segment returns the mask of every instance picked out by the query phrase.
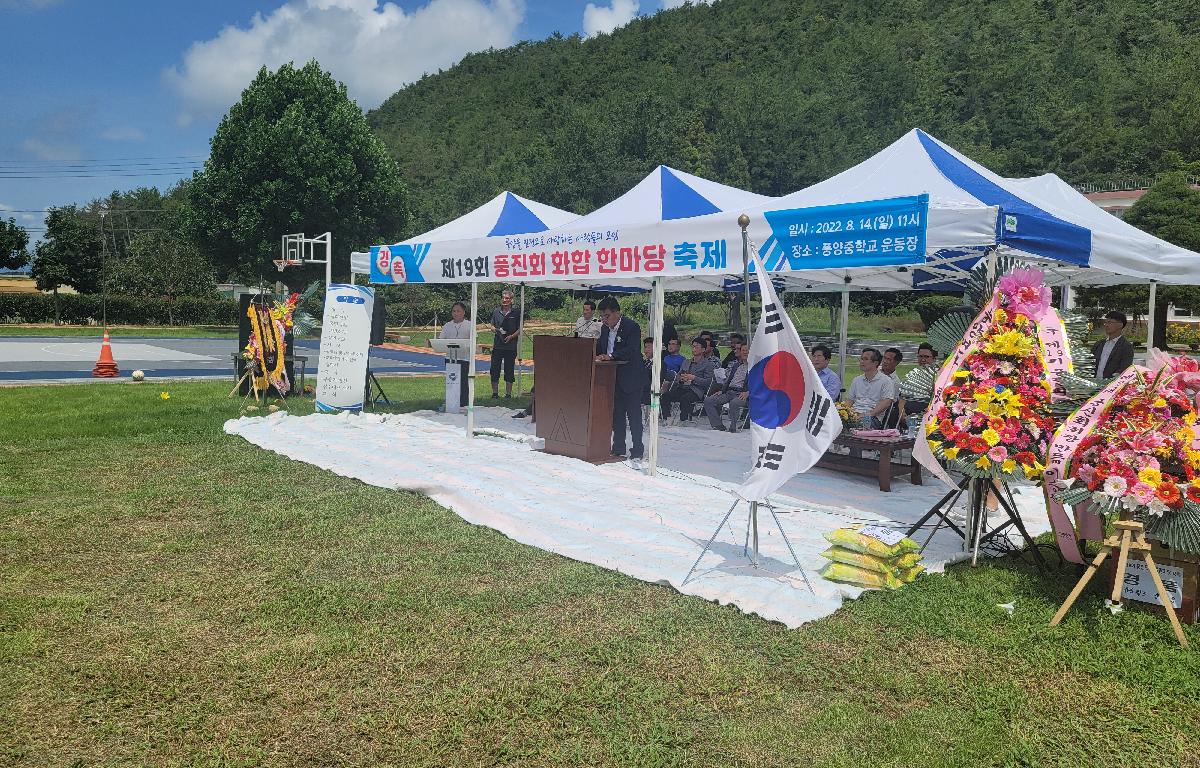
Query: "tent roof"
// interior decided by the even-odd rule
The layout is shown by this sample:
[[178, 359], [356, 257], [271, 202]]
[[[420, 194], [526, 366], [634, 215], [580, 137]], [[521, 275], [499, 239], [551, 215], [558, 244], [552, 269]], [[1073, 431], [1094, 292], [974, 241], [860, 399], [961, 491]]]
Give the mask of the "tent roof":
[[[661, 166], [616, 200], [581, 218], [559, 211], [563, 218], [553, 222], [528, 205], [523, 207], [548, 228], [531, 238], [496, 240], [504, 195], [488, 204], [496, 207], [487, 217], [476, 211], [408, 242], [432, 242], [439, 259], [512, 253], [523, 250], [550, 249], [582, 241], [611, 250], [661, 242], [669, 255], [673, 244], [721, 241], [729, 250], [716, 267], [666, 270], [668, 286], [673, 290], [723, 289], [725, 278], [740, 272], [738, 213], [750, 216], [749, 239], [759, 247], [768, 270], [784, 278], [792, 290], [899, 290], [919, 288], [951, 289], [960, 286], [972, 266], [990, 248], [1040, 264], [1051, 284], [1099, 285], [1149, 281], [1200, 284], [1200, 256], [1139, 231], [1099, 208], [1053, 175], [1007, 180], [916, 128], [871, 157], [829, 179], [780, 198], [767, 198]], [[774, 230], [766, 214], [839, 205], [854, 209], [854, 203], [927, 195], [925, 264], [875, 258], [873, 266], [809, 266], [823, 261], [785, 251], [783, 236]], [[653, 273], [607, 274], [582, 279], [563, 272], [530, 274], [525, 284], [573, 287], [608, 284], [648, 287]], [[504, 218], [519, 228], [527, 218], [522, 214]], [[489, 227], [461, 225], [475, 215]], [[505, 272], [500, 279], [521, 283], [522, 278]], [[832, 259], [825, 265], [853, 263], [854, 259]], [[438, 283], [437, 274], [421, 277]]]
[[[433, 242], [481, 238], [542, 232], [580, 218], [577, 214], [524, 198], [506, 190], [473, 210], [445, 224], [401, 242]], [[358, 274], [370, 274], [370, 253], [355, 252], [351, 254], [352, 272]]]
[[571, 229], [595, 229], [628, 227], [633, 225], [674, 221], [730, 211], [735, 211], [769, 202], [772, 198], [725, 185], [660, 165], [624, 194], [602, 207], [569, 223]]

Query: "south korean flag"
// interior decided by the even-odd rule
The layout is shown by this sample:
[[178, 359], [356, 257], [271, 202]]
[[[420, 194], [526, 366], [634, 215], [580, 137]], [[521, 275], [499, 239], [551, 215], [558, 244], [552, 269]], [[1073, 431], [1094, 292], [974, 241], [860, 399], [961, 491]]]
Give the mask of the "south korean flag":
[[758, 256], [755, 252], [752, 257], [762, 298], [762, 315], [751, 344], [747, 383], [754, 466], [748, 478], [736, 492], [746, 501], [764, 501], [794, 475], [807, 470], [817, 462], [841, 431], [841, 421], [790, 319], [784, 311]]

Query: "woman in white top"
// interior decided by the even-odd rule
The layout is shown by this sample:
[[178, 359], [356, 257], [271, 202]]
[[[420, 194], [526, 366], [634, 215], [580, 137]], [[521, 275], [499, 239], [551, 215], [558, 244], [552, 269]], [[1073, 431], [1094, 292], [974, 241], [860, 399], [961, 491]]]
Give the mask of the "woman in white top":
[[471, 322], [465, 319], [466, 311], [465, 303], [457, 302], [452, 306], [452, 320], [444, 325], [440, 338], [445, 339], [469, 339], [471, 335]]

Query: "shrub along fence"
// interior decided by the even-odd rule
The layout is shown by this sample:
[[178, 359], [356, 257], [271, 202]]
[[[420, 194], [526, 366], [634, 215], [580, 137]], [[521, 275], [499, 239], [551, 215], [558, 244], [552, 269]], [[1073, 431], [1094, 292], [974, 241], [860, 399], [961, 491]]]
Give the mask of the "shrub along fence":
[[[232, 299], [214, 298], [181, 298], [170, 301], [165, 299], [124, 296], [107, 296], [105, 308], [100, 295], [59, 294], [60, 321], [65, 325], [85, 325], [98, 323], [106, 313], [109, 324], [130, 325], [236, 325], [238, 321], [238, 302]], [[0, 294], [0, 323], [46, 323], [55, 321], [55, 300], [52, 294]]]

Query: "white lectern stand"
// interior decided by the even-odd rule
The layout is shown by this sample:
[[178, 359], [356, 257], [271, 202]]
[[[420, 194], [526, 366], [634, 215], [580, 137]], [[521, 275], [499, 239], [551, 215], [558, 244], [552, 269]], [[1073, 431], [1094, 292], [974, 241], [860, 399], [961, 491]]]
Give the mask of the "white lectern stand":
[[469, 339], [431, 339], [427, 340], [431, 348], [446, 356], [445, 365], [445, 413], [458, 413], [461, 407], [466, 405], [467, 397], [467, 380], [471, 350]]

